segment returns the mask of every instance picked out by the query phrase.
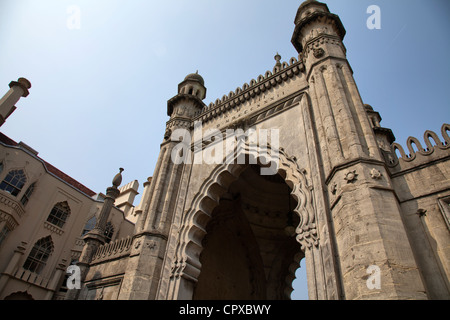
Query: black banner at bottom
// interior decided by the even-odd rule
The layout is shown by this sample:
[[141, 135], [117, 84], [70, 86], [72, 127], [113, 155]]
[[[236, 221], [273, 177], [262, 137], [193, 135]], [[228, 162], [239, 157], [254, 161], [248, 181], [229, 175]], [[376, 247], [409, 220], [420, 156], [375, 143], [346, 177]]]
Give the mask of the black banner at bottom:
[[79, 317], [84, 319], [94, 317], [128, 320], [132, 318], [144, 316], [150, 318], [156, 318], [164, 320], [183, 319], [232, 319], [236, 318], [261, 319], [281, 319], [288, 317], [304, 318], [310, 316], [320, 317], [329, 315], [337, 317], [358, 318], [377, 315], [382, 316], [388, 314], [392, 317], [397, 312], [400, 317], [417, 315], [427, 307], [432, 307], [437, 313], [439, 308], [447, 307], [448, 302], [439, 301], [297, 301], [0, 301], [0, 308], [14, 310], [14, 316], [39, 316], [39, 310], [46, 310], [43, 315], [47, 319], [55, 315], [58, 319]]

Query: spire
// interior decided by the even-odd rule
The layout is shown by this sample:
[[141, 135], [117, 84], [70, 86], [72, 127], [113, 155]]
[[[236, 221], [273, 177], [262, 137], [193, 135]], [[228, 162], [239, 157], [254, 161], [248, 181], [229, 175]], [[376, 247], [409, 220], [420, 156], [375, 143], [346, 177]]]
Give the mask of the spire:
[[[104, 202], [98, 215], [95, 227], [84, 236], [83, 239], [85, 243], [79, 259], [78, 265], [81, 269], [80, 274], [80, 281], [84, 282], [87, 274], [90, 268], [90, 264], [98, 248], [106, 242], [105, 232], [107, 223], [116, 198], [119, 196], [120, 192], [118, 188], [122, 181], [122, 177], [121, 173], [125, 170], [123, 168], [119, 168], [119, 173], [115, 175], [112, 182], [113, 186], [107, 188], [106, 196]], [[81, 291], [73, 289], [66, 294], [66, 300], [77, 300]]]

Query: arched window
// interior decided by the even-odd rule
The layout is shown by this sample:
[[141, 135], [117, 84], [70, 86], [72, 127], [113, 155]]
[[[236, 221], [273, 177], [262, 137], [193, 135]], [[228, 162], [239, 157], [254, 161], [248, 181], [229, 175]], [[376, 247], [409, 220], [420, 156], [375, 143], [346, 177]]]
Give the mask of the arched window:
[[25, 192], [22, 198], [21, 199], [21, 204], [25, 206], [29, 200], [35, 188], [35, 183], [32, 183]]
[[48, 236], [37, 241], [33, 247], [28, 257], [23, 266], [23, 268], [32, 272], [39, 274], [44, 268], [49, 257], [52, 253], [54, 248], [52, 240], [50, 236]]
[[0, 230], [0, 245], [7, 236], [11, 230], [10, 229], [7, 225], [3, 225], [5, 226]]
[[18, 195], [25, 184], [26, 182], [26, 177], [23, 170], [19, 169], [21, 170], [14, 170], [10, 171], [3, 181], [2, 181], [0, 185], [0, 189], [10, 193], [11, 195], [16, 196]]
[[110, 243], [112, 239], [114, 232], [114, 228], [110, 221], [108, 222], [105, 228], [105, 233], [104, 233], [106, 240], [105, 238], [106, 243]]
[[56, 204], [51, 211], [48, 217], [47, 221], [54, 225], [58, 226], [59, 228], [63, 227], [67, 219], [70, 214], [70, 208], [67, 202], [65, 201], [66, 202], [61, 202]]
[[89, 232], [90, 231], [94, 229], [97, 220], [95, 215], [87, 221], [85, 225], [83, 230], [82, 235], [83, 236]]

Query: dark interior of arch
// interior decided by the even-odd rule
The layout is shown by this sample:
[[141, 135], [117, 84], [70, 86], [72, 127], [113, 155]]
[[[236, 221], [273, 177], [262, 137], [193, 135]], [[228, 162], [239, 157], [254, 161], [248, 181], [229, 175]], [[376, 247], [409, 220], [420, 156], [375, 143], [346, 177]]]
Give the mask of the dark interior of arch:
[[290, 194], [291, 190], [280, 175], [266, 176], [260, 176], [260, 167], [256, 165], [250, 165], [245, 169], [237, 180], [231, 184], [227, 193], [223, 195], [218, 206], [214, 209], [206, 229], [207, 233], [202, 242], [203, 250], [200, 259], [202, 266], [200, 275], [194, 291], [193, 299], [202, 300], [261, 300], [265, 299], [276, 300], [290, 299], [295, 272], [302, 257], [300, 246], [294, 236], [289, 236], [285, 230], [288, 225], [298, 226], [299, 221], [298, 217], [293, 211], [297, 204]]

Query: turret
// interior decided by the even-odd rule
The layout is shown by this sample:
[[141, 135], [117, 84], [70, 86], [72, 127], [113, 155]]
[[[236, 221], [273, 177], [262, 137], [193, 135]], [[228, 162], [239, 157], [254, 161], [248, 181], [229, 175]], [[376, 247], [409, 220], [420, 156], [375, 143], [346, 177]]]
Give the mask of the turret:
[[21, 97], [27, 97], [29, 94], [28, 88], [29, 90], [31, 87], [31, 83], [27, 79], [23, 78], [19, 78], [18, 81], [12, 81], [9, 85], [10, 89], [0, 100], [0, 127], [4, 123], [9, 116], [13, 113], [16, 108], [15, 104], [18, 102]]
[[332, 56], [345, 59], [346, 50], [342, 42], [346, 33], [345, 29], [338, 15], [330, 13], [327, 5], [323, 3], [313, 0], [309, 0], [300, 5], [295, 18], [295, 30], [291, 41], [298, 52], [303, 54], [304, 61], [307, 71], [316, 62], [328, 56]]
[[[303, 60], [311, 105], [312, 121], [317, 142], [320, 175], [325, 183], [325, 194], [316, 189], [316, 198], [328, 199], [329, 221], [333, 221], [336, 234], [336, 250], [339, 254], [339, 266], [342, 277], [337, 285], [341, 298], [351, 299], [372, 298], [382, 299], [386, 298], [413, 299], [423, 297], [423, 288], [408, 240], [397, 195], [392, 191], [394, 187], [386, 168], [383, 151], [394, 138], [390, 131], [380, 127], [381, 117], [364, 104], [354, 79], [352, 70], [346, 56], [346, 49], [343, 42], [346, 32], [339, 17], [331, 13], [326, 4], [309, 0], [300, 5], [295, 20], [295, 28], [292, 39], [292, 43]], [[375, 262], [383, 277], [383, 288], [377, 292], [370, 291], [366, 285], [356, 286], [353, 279], [361, 279], [366, 276], [367, 267]], [[406, 278], [414, 280], [410, 287]], [[390, 261], [395, 261], [395, 266], [389, 266]], [[366, 226], [378, 226], [369, 230]], [[379, 145], [386, 145], [380, 150]]]
[[[173, 116], [186, 116], [190, 117], [196, 112], [201, 110], [205, 106], [203, 101], [206, 97], [206, 88], [204, 85], [204, 79], [196, 72], [186, 76], [183, 82], [178, 85], [178, 94], [174, 97], [168, 101], [168, 115], [172, 117]], [[175, 114], [172, 113], [175, 111]]]
[[[119, 299], [155, 299], [157, 292], [156, 285], [160, 279], [163, 260], [157, 252], [162, 253], [166, 250], [167, 242], [178, 197], [176, 190], [180, 187], [185, 166], [191, 161], [190, 144], [187, 136], [193, 128], [193, 120], [196, 114], [200, 113], [206, 106], [203, 102], [206, 96], [206, 90], [203, 79], [197, 72], [188, 75], [178, 86], [178, 94], [167, 102], [167, 112], [170, 118], [166, 125], [166, 130], [158, 159], [153, 176], [144, 187], [145, 187], [141, 201], [138, 208], [139, 216], [135, 226], [135, 233], [133, 246], [135, 253], [128, 262], [128, 266], [132, 266], [133, 270], [125, 275]], [[180, 140], [180, 131], [186, 135]], [[185, 144], [180, 143], [182, 140]]]

